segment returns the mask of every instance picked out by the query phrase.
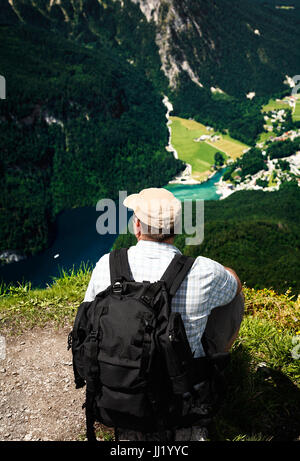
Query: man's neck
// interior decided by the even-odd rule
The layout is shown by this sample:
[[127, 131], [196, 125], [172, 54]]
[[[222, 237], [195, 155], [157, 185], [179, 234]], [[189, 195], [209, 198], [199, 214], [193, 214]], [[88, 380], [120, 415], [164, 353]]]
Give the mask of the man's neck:
[[136, 236], [137, 240], [139, 241], [143, 240], [148, 241], [159, 243], [165, 243], [169, 244], [174, 245], [174, 237], [169, 238], [160, 242], [157, 241], [157, 240], [149, 238], [148, 236], [142, 235], [138, 235], [140, 236]]

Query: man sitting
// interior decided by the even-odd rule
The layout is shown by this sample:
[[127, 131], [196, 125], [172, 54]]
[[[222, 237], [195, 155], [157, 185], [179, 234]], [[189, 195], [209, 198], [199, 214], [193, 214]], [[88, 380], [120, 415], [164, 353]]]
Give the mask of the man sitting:
[[[172, 311], [180, 313], [185, 326], [187, 336], [194, 358], [205, 356], [201, 339], [204, 332], [215, 353], [229, 351], [238, 334], [244, 311], [244, 301], [241, 282], [234, 271], [208, 258], [198, 256], [172, 300]], [[174, 222], [177, 214], [181, 213], [181, 204], [172, 193], [163, 188], [151, 188], [142, 190], [139, 194], [133, 194], [124, 199], [124, 205], [134, 211], [133, 226], [137, 244], [128, 249], [128, 260], [133, 279], [138, 282], [146, 280], [153, 282], [159, 280], [175, 255], [181, 252], [174, 245]], [[109, 253], [101, 257], [94, 269], [83, 301], [92, 301], [96, 295], [110, 285]], [[197, 427], [176, 430], [176, 440], [204, 440], [206, 436], [205, 429]], [[133, 431], [123, 431], [119, 436], [119, 440], [155, 440], [155, 435], [150, 436]], [[177, 209], [172, 213], [163, 213], [168, 203]], [[170, 227], [168, 233], [159, 232], [165, 225]], [[153, 201], [157, 205], [151, 208]]]

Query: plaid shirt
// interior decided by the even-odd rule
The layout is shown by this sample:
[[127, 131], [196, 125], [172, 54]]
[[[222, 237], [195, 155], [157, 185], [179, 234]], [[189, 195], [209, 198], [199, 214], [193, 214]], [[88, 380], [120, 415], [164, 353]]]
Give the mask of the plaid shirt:
[[[237, 290], [237, 282], [233, 275], [220, 264], [210, 259], [200, 256], [195, 261], [187, 276], [180, 286], [172, 300], [172, 311], [181, 313], [190, 345], [195, 357], [205, 356], [201, 342], [201, 338], [204, 331], [209, 314], [213, 308], [228, 304], [235, 297]], [[144, 240], [140, 240], [135, 246], [131, 246], [128, 251], [128, 259], [133, 278], [137, 283], [148, 279], [151, 283], [160, 279], [176, 253], [182, 254], [176, 247], [170, 244]], [[95, 266], [83, 301], [92, 301], [98, 293], [110, 286], [109, 253], [102, 256]]]

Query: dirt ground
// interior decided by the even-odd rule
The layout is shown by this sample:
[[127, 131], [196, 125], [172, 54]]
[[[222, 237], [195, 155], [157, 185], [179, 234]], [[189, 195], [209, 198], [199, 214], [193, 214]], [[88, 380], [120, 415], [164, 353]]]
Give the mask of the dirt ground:
[[85, 388], [76, 390], [74, 384], [71, 351], [67, 349], [67, 338], [70, 328], [65, 328], [58, 330], [49, 327], [28, 331], [19, 336], [12, 337], [6, 336], [6, 357], [0, 361], [0, 440], [29, 441], [63, 441], [84, 440], [85, 430], [85, 415], [82, 406], [85, 399]]

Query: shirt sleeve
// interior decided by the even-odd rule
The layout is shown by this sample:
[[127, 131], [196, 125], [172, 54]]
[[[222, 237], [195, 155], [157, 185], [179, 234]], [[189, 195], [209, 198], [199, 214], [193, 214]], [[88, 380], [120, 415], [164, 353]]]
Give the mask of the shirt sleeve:
[[95, 276], [95, 268], [92, 273], [92, 275], [89, 282], [88, 287], [85, 294], [84, 301], [85, 302], [89, 302], [94, 300], [96, 296], [94, 280]]
[[210, 293], [208, 297], [210, 306], [210, 310], [216, 307], [225, 305], [229, 303], [233, 300], [237, 293], [238, 284], [236, 279], [231, 272], [225, 269], [225, 267], [215, 261], [212, 269], [213, 273], [212, 281], [210, 289]]
[[84, 298], [84, 302], [88, 302], [93, 301], [98, 293], [108, 287], [110, 283], [109, 255], [109, 253], [102, 256], [97, 263], [92, 273]]

